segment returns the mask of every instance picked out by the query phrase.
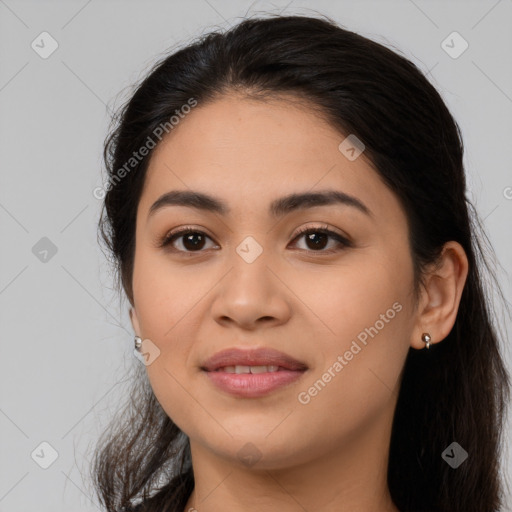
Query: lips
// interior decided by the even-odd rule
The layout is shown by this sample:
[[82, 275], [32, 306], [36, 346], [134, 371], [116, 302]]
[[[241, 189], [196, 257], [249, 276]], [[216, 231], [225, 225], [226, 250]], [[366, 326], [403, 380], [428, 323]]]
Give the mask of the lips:
[[221, 368], [236, 366], [277, 366], [281, 369], [296, 371], [303, 371], [308, 368], [306, 364], [297, 360], [285, 353], [269, 348], [245, 349], [230, 348], [217, 353], [205, 361], [201, 367], [202, 371], [213, 372]]

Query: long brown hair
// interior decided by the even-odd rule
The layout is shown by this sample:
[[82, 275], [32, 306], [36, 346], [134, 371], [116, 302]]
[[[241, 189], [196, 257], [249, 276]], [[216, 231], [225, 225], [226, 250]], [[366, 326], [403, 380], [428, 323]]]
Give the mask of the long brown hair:
[[[99, 226], [102, 239], [114, 261], [118, 284], [133, 305], [132, 285], [136, 212], [151, 151], [119, 179], [119, 171], [139, 148], [192, 97], [201, 105], [236, 90], [263, 99], [281, 93], [292, 94], [314, 105], [342, 134], [354, 134], [365, 143], [365, 152], [388, 187], [397, 195], [407, 215], [417, 291], [426, 265], [437, 260], [444, 243], [453, 239], [464, 247], [470, 266], [455, 325], [447, 338], [427, 351], [409, 350], [403, 373], [390, 443], [388, 483], [394, 502], [402, 512], [495, 512], [501, 506], [502, 492], [499, 458], [503, 419], [510, 391], [510, 380], [499, 349], [498, 324], [490, 306], [493, 291], [503, 298], [488, 257], [493, 253], [472, 203], [467, 199], [463, 157], [463, 143], [458, 126], [435, 88], [413, 63], [382, 45], [343, 28], [331, 20], [301, 16], [278, 16], [247, 19], [225, 32], [212, 32], [157, 62], [121, 110], [113, 129], [105, 141], [104, 156], [108, 177]], [[107, 512], [119, 512], [142, 500], [141, 511], [182, 511], [194, 486], [188, 439], [164, 412], [152, 392], [143, 368], [137, 361], [132, 392], [124, 408], [97, 445], [92, 471], [98, 495]], [[461, 466], [453, 470], [440, 455], [454, 440], [470, 454]]]

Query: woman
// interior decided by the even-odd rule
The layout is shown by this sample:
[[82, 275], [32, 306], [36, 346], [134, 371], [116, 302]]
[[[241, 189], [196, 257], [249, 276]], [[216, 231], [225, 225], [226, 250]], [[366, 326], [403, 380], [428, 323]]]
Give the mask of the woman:
[[246, 20], [224, 33], [212, 33], [160, 61], [136, 89], [104, 147], [109, 174], [100, 226], [103, 237], [117, 264], [119, 281], [128, 297], [136, 347], [142, 361], [128, 408], [98, 445], [93, 471], [99, 496], [107, 510], [171, 511], [254, 510], [396, 512], [490, 512], [498, 510], [503, 496], [499, 470], [500, 435], [510, 386], [482, 277], [485, 261], [476, 231], [478, 218], [466, 196], [462, 141], [458, 127], [436, 90], [413, 64], [385, 47], [323, 19], [293, 16]]

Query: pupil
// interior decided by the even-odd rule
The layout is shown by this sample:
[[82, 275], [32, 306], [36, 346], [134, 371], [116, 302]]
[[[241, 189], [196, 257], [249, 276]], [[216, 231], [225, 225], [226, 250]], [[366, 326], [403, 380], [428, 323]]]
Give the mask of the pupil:
[[[311, 233], [307, 235], [307, 240], [310, 242], [314, 242], [314, 247], [317, 248], [324, 248], [325, 246], [325, 242], [328, 238], [327, 234], [323, 233]], [[323, 239], [319, 242], [321, 243], [318, 243], [318, 239], [315, 243], [314, 238], [319, 236]], [[323, 244], [322, 241], [324, 242]]]
[[[201, 248], [201, 243], [204, 243], [204, 240], [201, 234], [197, 233], [192, 233], [185, 236], [185, 240], [184, 245], [187, 249], [196, 249]], [[196, 237], [200, 239], [198, 243], [193, 243], [189, 246], [186, 245], [191, 242], [191, 240], [195, 237]]]

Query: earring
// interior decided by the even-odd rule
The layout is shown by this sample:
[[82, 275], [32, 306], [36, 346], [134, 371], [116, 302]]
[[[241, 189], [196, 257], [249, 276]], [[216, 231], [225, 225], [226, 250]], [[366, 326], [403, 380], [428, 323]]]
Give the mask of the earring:
[[429, 333], [423, 333], [422, 336], [422, 340], [426, 345], [426, 349], [429, 349], [430, 345], [430, 343], [431, 337]]
[[140, 351], [142, 346], [142, 340], [139, 336], [135, 336], [134, 342], [136, 351], [137, 350]]

